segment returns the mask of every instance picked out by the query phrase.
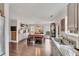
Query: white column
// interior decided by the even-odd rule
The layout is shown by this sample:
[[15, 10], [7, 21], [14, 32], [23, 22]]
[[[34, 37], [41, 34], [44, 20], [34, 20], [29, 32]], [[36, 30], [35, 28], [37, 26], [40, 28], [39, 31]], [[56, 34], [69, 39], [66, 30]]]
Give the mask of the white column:
[[20, 33], [19, 35], [20, 24], [20, 20], [17, 19], [17, 36], [16, 34], [17, 38], [16, 39], [17, 43], [21, 40]]
[[4, 9], [5, 21], [5, 55], [8, 56], [9, 54], [9, 43], [10, 35], [9, 22], [9, 4], [5, 3], [7, 4], [4, 4]]
[[65, 33], [67, 33], [67, 16], [65, 16]]
[[58, 24], [56, 24], [56, 38], [58, 38]]

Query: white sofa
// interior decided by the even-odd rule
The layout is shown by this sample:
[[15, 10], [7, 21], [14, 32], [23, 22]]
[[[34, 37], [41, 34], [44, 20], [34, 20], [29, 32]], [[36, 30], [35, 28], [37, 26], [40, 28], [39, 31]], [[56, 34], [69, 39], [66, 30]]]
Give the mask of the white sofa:
[[74, 49], [72, 45], [62, 45], [57, 42], [56, 42], [54, 38], [52, 38], [52, 40], [57, 48], [58, 48], [59, 52], [63, 55], [61, 56], [75, 56], [76, 54]]

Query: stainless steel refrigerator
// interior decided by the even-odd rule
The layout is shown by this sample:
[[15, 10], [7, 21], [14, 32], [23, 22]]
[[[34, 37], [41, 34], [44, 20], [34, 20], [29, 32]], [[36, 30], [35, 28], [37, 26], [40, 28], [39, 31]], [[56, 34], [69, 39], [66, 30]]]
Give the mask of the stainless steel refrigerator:
[[5, 33], [5, 24], [4, 17], [0, 16], [0, 56], [5, 54], [5, 35], [4, 37]]

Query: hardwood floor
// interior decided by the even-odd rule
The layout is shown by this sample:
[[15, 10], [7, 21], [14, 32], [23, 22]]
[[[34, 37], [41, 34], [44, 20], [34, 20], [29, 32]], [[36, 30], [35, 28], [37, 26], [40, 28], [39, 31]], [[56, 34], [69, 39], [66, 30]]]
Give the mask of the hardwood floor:
[[48, 56], [52, 55], [51, 51], [51, 47], [50, 38], [47, 42], [46, 40], [45, 43], [41, 44], [37, 44], [27, 43], [27, 40], [24, 40], [18, 43], [11, 43], [10, 41], [9, 46], [9, 55], [12, 56]]

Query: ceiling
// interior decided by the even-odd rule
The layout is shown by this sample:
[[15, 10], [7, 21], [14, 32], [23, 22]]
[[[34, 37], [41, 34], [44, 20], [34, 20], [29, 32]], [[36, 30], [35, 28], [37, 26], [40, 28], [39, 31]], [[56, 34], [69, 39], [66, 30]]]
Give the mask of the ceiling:
[[53, 17], [57, 15], [59, 11], [60, 12], [67, 4], [65, 3], [14, 3], [10, 4], [10, 8], [9, 6], [10, 10], [10, 19], [17, 19], [17, 16], [19, 19], [19, 17], [26, 20], [29, 19], [31, 21], [35, 20], [34, 21], [40, 20], [38, 21], [50, 21], [50, 15], [52, 17], [53, 15]]

